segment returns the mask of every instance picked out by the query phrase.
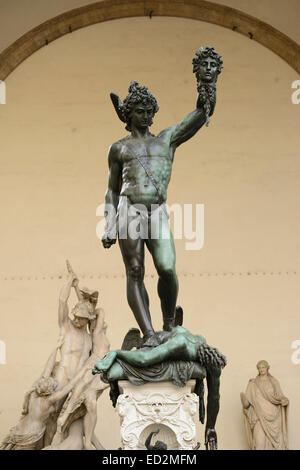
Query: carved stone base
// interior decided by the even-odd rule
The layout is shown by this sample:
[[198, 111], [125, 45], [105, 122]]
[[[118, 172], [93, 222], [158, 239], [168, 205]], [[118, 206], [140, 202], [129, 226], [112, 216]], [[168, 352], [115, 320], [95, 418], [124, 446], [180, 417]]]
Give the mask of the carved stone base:
[[162, 441], [167, 444], [168, 450], [175, 449], [179, 450], [192, 449], [195, 445], [196, 428], [194, 418], [198, 409], [198, 396], [192, 392], [195, 384], [195, 380], [190, 380], [185, 387], [177, 387], [170, 382], [150, 383], [140, 386], [136, 386], [127, 381], [119, 381], [119, 387], [122, 394], [118, 397], [117, 406], [121, 421], [121, 437], [124, 450], [138, 450], [145, 449], [145, 441], [151, 431], [158, 429], [160, 430], [159, 434], [153, 438], [152, 445], [158, 440]]

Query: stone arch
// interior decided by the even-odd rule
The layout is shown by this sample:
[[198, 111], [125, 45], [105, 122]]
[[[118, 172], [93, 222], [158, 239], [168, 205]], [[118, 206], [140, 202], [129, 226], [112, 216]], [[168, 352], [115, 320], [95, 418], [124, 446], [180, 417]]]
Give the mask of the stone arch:
[[28, 57], [39, 49], [62, 36], [78, 29], [101, 22], [130, 17], [155, 16], [162, 16], [177, 17], [198, 20], [211, 23], [231, 29], [235, 32], [241, 33], [258, 42], [278, 55], [300, 74], [300, 46], [290, 38], [270, 25], [258, 19], [236, 9], [204, 0], [104, 0], [92, 4], [68, 11], [45, 22], [26, 33], [12, 44], [0, 54], [0, 80], [5, 80], [12, 71]]

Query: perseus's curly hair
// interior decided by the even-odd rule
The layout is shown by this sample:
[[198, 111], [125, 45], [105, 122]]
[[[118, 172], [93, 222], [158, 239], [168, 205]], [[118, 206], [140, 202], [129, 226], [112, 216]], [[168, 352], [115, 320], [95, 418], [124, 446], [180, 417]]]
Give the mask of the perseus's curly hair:
[[226, 366], [227, 362], [226, 357], [215, 348], [208, 345], [209, 344], [203, 343], [205, 344], [201, 344], [198, 348], [198, 362], [205, 367], [210, 367], [223, 368]]
[[[129, 92], [124, 101], [121, 108], [122, 113], [126, 122], [126, 130], [131, 131], [130, 120], [131, 122], [130, 115], [133, 108], [135, 104], [151, 105], [153, 109], [153, 116], [159, 109], [156, 99], [153, 94], [149, 91], [147, 87], [138, 85], [140, 84], [135, 81], [131, 81], [128, 91]], [[152, 120], [150, 124], [152, 124]]]
[[195, 73], [197, 81], [201, 80], [200, 79], [199, 72], [199, 67], [203, 59], [205, 59], [209, 57], [213, 59], [217, 62], [217, 73], [220, 74], [223, 67], [223, 62], [222, 57], [213, 47], [208, 46], [204, 48], [202, 46], [195, 54], [195, 56], [192, 61], [193, 65], [193, 72]]

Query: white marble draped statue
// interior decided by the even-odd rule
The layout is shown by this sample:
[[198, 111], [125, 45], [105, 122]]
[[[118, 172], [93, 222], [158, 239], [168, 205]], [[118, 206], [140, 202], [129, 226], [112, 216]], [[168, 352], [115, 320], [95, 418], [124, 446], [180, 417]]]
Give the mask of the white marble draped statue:
[[267, 361], [262, 360], [257, 363], [258, 374], [256, 378], [250, 380], [245, 393], [241, 393], [241, 398], [249, 447], [252, 450], [284, 450], [288, 449], [287, 425], [288, 405], [290, 401], [284, 396], [278, 381], [268, 372], [270, 367]]

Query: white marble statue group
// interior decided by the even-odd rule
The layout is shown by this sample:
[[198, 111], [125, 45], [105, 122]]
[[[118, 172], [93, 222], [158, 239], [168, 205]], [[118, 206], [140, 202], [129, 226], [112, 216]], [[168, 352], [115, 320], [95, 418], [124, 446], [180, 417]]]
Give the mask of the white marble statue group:
[[[96, 361], [100, 360], [109, 350], [109, 343], [106, 336], [106, 326], [104, 318], [104, 311], [100, 308], [96, 308], [99, 293], [85, 288], [79, 289], [78, 280], [67, 261], [69, 274], [68, 281], [61, 291], [59, 299], [58, 320], [60, 331], [59, 337], [56, 345], [48, 360], [42, 373], [25, 395], [21, 417], [17, 425], [11, 429], [0, 445], [1, 450], [32, 450], [103, 449], [94, 432], [97, 419], [97, 400], [108, 385], [103, 383], [98, 376], [93, 376], [91, 371]], [[73, 318], [69, 318], [68, 300], [73, 286], [75, 290], [79, 301], [72, 310]]]

